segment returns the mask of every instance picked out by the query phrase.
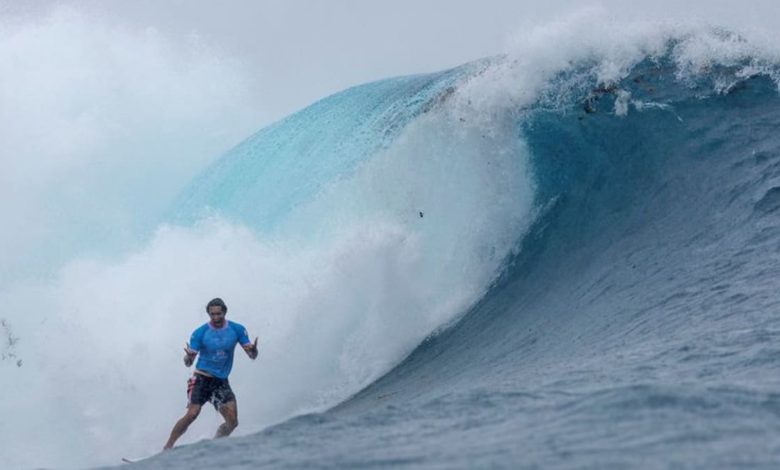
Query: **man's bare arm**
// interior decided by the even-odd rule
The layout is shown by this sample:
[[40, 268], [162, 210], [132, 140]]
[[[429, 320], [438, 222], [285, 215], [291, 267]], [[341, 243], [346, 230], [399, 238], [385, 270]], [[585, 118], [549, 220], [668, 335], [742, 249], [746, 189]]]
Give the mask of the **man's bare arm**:
[[250, 358], [251, 359], [253, 360], [257, 358], [258, 354], [258, 349], [257, 345], [258, 341], [258, 337], [257, 336], [253, 343], [250, 343], [246, 345], [242, 345], [242, 347]]
[[185, 349], [184, 347], [185, 355], [183, 359], [184, 359], [184, 363], [186, 367], [190, 367], [193, 363], [195, 358], [196, 357], [198, 352], [190, 348], [190, 347], [189, 343], [185, 343]]

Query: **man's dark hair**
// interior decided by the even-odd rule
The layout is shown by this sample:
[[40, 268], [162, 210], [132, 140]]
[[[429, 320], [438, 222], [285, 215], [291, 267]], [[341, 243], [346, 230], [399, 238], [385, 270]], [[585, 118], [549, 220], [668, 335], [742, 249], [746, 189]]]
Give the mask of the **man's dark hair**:
[[208, 303], [206, 307], [206, 312], [208, 313], [210, 307], [214, 306], [218, 306], [222, 308], [223, 313], [227, 313], [228, 309], [228, 308], [224, 301], [220, 298], [215, 298], [208, 302]]

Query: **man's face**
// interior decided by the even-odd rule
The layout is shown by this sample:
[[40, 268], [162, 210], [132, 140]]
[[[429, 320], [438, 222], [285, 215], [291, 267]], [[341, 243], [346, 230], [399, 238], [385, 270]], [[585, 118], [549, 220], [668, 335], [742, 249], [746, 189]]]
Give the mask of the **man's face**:
[[223, 325], [225, 321], [225, 314], [220, 306], [210, 306], [208, 309], [208, 313], [210, 317], [211, 321], [215, 326], [219, 327]]

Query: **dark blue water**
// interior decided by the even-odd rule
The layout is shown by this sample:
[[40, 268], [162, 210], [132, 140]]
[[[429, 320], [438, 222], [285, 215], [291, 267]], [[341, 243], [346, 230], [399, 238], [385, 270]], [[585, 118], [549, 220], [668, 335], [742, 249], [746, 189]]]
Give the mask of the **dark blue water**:
[[[500, 277], [460, 321], [425, 340], [395, 368], [351, 398], [326, 412], [301, 416], [252, 435], [182, 447], [141, 464], [138, 468], [372, 467], [455, 468], [776, 468], [780, 465], [780, 136], [780, 100], [775, 82], [763, 74], [737, 78], [732, 87], [715, 94], [711, 84], [723, 76], [734, 77], [734, 69], [716, 67], [693, 82], [679, 81], [668, 63], [645, 60], [613, 87], [576, 89], [565, 106], [553, 106], [542, 97], [530, 108], [517, 111], [515, 133], [528, 144], [536, 183], [535, 204], [539, 213]], [[618, 90], [628, 91], [634, 99], [663, 105], [614, 113]]]

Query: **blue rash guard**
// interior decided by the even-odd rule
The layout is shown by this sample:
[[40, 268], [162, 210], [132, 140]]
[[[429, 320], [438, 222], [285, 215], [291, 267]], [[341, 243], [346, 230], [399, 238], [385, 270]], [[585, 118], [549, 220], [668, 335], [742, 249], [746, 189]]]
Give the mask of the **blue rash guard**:
[[227, 379], [232, 368], [235, 344], [247, 345], [251, 343], [244, 325], [227, 320], [222, 328], [216, 328], [209, 323], [204, 324], [193, 332], [190, 341], [190, 348], [199, 353], [196, 369], [206, 372], [218, 378]]

